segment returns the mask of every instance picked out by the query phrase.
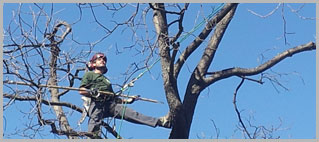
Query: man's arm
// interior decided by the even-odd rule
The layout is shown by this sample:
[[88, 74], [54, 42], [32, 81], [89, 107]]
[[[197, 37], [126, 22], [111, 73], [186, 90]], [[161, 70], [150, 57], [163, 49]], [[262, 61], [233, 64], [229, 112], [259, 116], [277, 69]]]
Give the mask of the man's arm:
[[90, 93], [91, 92], [88, 92], [86, 88], [82, 87], [80, 87], [81, 91], [80, 89], [79, 94], [80, 94], [87, 97], [92, 97]]
[[123, 99], [121, 98], [116, 97], [116, 98], [115, 102], [119, 104], [131, 104], [140, 96], [132, 96], [132, 98]]

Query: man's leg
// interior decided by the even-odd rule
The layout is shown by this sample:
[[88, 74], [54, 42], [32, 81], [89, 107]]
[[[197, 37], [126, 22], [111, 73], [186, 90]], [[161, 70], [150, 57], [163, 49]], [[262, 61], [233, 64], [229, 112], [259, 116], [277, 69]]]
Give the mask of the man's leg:
[[159, 119], [157, 118], [152, 117], [144, 115], [130, 108], [126, 107], [126, 108], [122, 105], [117, 104], [112, 108], [113, 109], [109, 112], [118, 119], [121, 119], [124, 112], [124, 120], [134, 123], [138, 124], [142, 124], [147, 125], [152, 127], [156, 127], [158, 124]]
[[92, 101], [90, 106], [88, 114], [89, 114], [88, 128], [88, 132], [92, 132], [94, 136], [94, 138], [100, 138], [101, 133], [101, 129], [100, 127], [102, 123], [103, 117], [103, 105], [99, 104], [101, 103], [97, 103], [93, 101]]

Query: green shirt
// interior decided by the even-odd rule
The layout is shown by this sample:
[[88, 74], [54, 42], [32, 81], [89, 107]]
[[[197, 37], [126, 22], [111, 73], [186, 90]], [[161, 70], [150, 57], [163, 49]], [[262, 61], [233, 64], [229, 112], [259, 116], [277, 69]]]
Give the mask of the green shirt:
[[100, 91], [106, 91], [113, 92], [113, 90], [110, 82], [104, 75], [95, 73], [91, 71], [86, 73], [85, 73], [81, 81], [81, 83], [80, 87], [83, 87], [89, 89], [93, 88], [97, 88]]

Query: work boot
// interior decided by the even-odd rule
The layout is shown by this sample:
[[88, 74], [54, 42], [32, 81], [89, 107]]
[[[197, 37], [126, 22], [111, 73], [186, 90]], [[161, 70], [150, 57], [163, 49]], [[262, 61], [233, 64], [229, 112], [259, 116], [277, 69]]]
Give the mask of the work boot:
[[158, 120], [157, 125], [165, 128], [171, 128], [172, 127], [170, 118], [167, 114], [166, 116], [160, 117]]

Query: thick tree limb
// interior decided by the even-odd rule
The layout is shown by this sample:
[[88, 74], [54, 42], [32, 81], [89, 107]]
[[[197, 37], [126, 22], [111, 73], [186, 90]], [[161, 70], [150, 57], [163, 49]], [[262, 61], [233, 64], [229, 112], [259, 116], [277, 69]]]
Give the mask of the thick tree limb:
[[165, 7], [163, 3], [158, 3], [154, 4], [150, 4], [153, 8], [154, 9], [153, 14], [153, 20], [154, 24], [157, 34], [159, 47], [161, 62], [162, 76], [164, 84], [165, 92], [168, 103], [170, 110], [170, 111], [173, 115], [175, 113], [171, 111], [175, 111], [178, 106], [181, 106], [181, 102], [177, 87], [177, 83], [176, 78], [173, 77], [173, 72], [172, 72], [170, 50], [168, 36], [167, 20], [165, 11]]
[[306, 51], [311, 51], [316, 49], [316, 47], [315, 43], [311, 42], [309, 42], [309, 43], [292, 48], [285, 51], [279, 54], [270, 60], [261, 65], [254, 68], [242, 68], [236, 67], [214, 72], [208, 74], [212, 74], [203, 80], [205, 80], [205, 81], [208, 85], [213, 83], [219, 80], [233, 76], [249, 76], [256, 75], [265, 71], [288, 57], [291, 57], [296, 54]]
[[199, 74], [197, 74], [197, 78], [199, 78], [199, 76], [204, 77], [207, 72], [207, 71], [211, 64], [215, 56], [217, 50], [227, 28], [229, 24], [234, 16], [235, 12], [237, 8], [237, 5], [236, 5], [231, 8], [231, 9], [217, 25], [213, 35], [212, 36], [203, 54], [197, 67]]
[[183, 51], [179, 58], [176, 62], [174, 66], [174, 77], [177, 78], [180, 71], [183, 65], [191, 54], [195, 51], [208, 36], [212, 30], [225, 16], [233, 7], [238, 5], [238, 3], [228, 3], [230, 4], [226, 4], [222, 10], [218, 13], [217, 13], [215, 17], [210, 20], [206, 25], [205, 27], [195, 40]]

